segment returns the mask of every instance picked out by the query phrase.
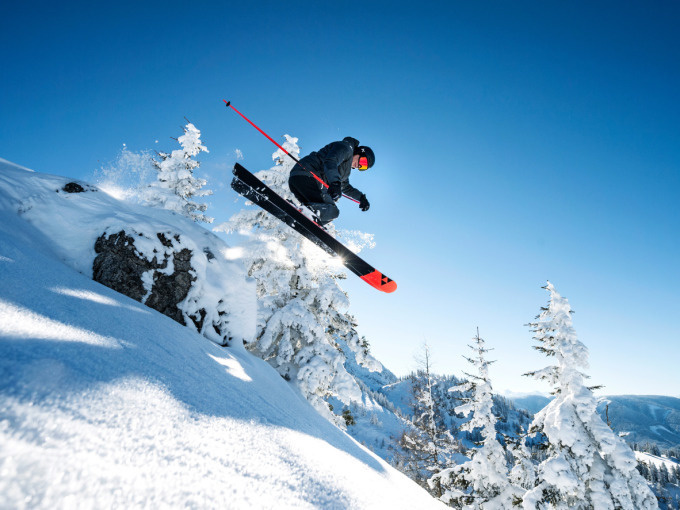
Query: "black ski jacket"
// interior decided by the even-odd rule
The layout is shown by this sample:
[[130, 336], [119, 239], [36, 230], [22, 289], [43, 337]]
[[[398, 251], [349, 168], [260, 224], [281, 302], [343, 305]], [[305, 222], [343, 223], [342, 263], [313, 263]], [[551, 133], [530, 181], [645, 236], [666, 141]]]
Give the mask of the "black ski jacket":
[[318, 151], [311, 153], [300, 160], [300, 164], [296, 164], [291, 171], [291, 175], [307, 175], [312, 172], [322, 179], [327, 184], [340, 183], [344, 194], [356, 199], [360, 200], [363, 193], [349, 184], [349, 177], [352, 170], [351, 166], [354, 150], [359, 145], [359, 141], [351, 137], [346, 137], [341, 141], [332, 142]]

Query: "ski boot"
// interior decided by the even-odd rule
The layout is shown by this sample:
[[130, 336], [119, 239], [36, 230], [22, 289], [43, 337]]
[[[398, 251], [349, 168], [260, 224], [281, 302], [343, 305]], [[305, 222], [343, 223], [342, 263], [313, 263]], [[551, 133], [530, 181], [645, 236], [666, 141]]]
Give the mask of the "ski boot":
[[292, 205], [307, 218], [314, 222], [314, 223], [325, 231], [327, 231], [326, 227], [322, 224], [320, 219], [315, 211], [306, 206], [307, 205], [298, 204], [290, 200], [287, 201]]

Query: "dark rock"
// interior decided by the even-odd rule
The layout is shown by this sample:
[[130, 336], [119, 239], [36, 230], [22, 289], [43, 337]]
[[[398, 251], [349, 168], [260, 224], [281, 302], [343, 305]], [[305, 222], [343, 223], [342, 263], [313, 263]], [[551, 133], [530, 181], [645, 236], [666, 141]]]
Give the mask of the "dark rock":
[[93, 264], [93, 276], [94, 280], [136, 300], [141, 302], [146, 292], [141, 278], [142, 274], [155, 267], [152, 263], [138, 255], [134, 247], [134, 239], [122, 231], [109, 237], [101, 236], [95, 242], [95, 251], [97, 255]]
[[171, 241], [166, 237], [164, 233], [157, 233], [157, 236], [163, 246], [167, 247], [171, 247], [173, 246], [172, 241]]
[[199, 312], [199, 316], [191, 315], [189, 316], [194, 324], [197, 330], [198, 331], [202, 331], [204, 321], [207, 314], [205, 310], [200, 308]]
[[[167, 254], [161, 262], [155, 257], [150, 261], [143, 257], [136, 251], [133, 238], [123, 231], [108, 236], [103, 235], [98, 238], [94, 247], [97, 254], [93, 264], [93, 279], [162, 313], [185, 326], [183, 312], [177, 307], [187, 296], [195, 277], [190, 273], [192, 252], [186, 248], [172, 253], [174, 270], [171, 276], [160, 271], [168, 267]], [[143, 301], [147, 293], [142, 280], [142, 274], [154, 269], [151, 294]], [[174, 245], [164, 234], [160, 233], [156, 236], [165, 247], [170, 248]], [[179, 235], [174, 237], [179, 241]]]
[[68, 193], [81, 193], [85, 191], [85, 189], [80, 185], [74, 182], [70, 182], [65, 185], [62, 189], [64, 191]]
[[[172, 275], [159, 272], [154, 272], [152, 291], [145, 303], [148, 306], [166, 315], [176, 321], [184, 325], [185, 323], [182, 312], [177, 305], [185, 299], [190, 289], [195, 277], [189, 273], [191, 256], [191, 251], [185, 248], [178, 252], [173, 253], [174, 267], [174, 271]], [[167, 266], [167, 260], [157, 267], [161, 270]]]

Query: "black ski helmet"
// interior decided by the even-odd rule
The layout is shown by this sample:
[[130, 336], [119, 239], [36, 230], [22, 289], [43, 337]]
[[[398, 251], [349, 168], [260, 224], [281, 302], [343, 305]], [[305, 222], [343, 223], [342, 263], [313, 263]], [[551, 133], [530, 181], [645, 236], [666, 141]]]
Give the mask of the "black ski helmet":
[[367, 157], [368, 161], [368, 168], [370, 168], [374, 165], [375, 161], [375, 156], [373, 151], [370, 147], [366, 146], [360, 146], [355, 149], [355, 153], [363, 157], [363, 156]]

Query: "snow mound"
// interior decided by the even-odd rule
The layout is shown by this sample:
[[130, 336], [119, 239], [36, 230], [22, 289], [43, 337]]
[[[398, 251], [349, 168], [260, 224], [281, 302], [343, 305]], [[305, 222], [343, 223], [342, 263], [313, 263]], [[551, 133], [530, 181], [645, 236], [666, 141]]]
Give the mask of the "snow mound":
[[[0, 508], [149, 507], [243, 508], [444, 508], [424, 491], [315, 412], [307, 402], [266, 363], [239, 349], [225, 349], [161, 314], [89, 279], [92, 245], [102, 226], [113, 221], [136, 221], [145, 229], [170, 220], [144, 209], [144, 216], [112, 199], [106, 212], [92, 199], [54, 193], [68, 181], [62, 178], [27, 172], [0, 161]], [[171, 227], [194, 226], [174, 217]], [[71, 202], [73, 207], [57, 207], [58, 200]]]
[[[185, 323], [191, 326], [193, 322], [189, 317], [204, 316], [201, 332], [217, 343], [224, 344], [227, 338], [236, 340], [231, 344], [240, 346], [245, 341], [251, 341], [255, 333], [257, 309], [254, 282], [247, 277], [243, 265], [233, 259], [233, 251], [220, 239], [184, 216], [164, 210], [141, 206], [119, 200], [86, 183], [25, 170], [1, 159], [0, 164], [0, 208], [9, 213], [18, 214], [42, 234], [50, 251], [68, 265], [88, 277], [92, 277], [95, 257], [95, 243], [100, 236], [110, 236], [124, 231], [135, 240], [134, 246], [138, 255], [150, 261], [156, 258], [167, 259], [173, 250], [188, 249], [191, 253], [192, 274], [195, 278], [189, 293], [180, 305]], [[226, 325], [229, 330], [218, 336], [213, 325], [221, 329]], [[152, 279], [150, 274], [145, 280], [150, 294]], [[83, 192], [66, 192], [69, 187], [79, 187]], [[172, 273], [172, 257], [166, 271]]]

